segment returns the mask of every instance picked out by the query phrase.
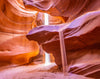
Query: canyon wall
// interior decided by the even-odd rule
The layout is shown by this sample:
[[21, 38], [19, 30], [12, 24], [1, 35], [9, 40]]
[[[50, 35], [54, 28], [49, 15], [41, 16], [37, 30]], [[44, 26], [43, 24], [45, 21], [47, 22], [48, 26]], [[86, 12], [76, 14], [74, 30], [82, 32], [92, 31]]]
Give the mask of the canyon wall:
[[37, 42], [33, 41], [29, 41], [26, 37], [26, 35], [34, 26], [34, 24], [32, 28], [32, 21], [33, 23], [36, 17], [36, 13], [37, 13], [36, 11], [32, 12], [28, 10], [23, 8], [22, 5], [23, 5], [21, 1], [18, 2], [17, 0], [0, 0], [0, 65], [13, 64], [19, 64], [19, 65], [23, 64], [28, 63], [31, 57], [34, 57], [38, 55], [39, 53], [39, 47]]

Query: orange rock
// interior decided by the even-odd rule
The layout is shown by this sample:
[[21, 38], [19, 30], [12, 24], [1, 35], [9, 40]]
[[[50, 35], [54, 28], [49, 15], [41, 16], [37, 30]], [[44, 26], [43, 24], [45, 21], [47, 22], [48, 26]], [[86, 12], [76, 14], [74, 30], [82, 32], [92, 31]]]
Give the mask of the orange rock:
[[35, 13], [30, 12], [30, 11], [25, 9], [18, 5], [21, 4], [22, 6], [22, 2], [18, 1], [20, 2], [16, 3], [16, 0], [0, 0], [0, 16], [1, 14], [0, 19], [0, 65], [15, 64], [20, 64], [18, 65], [28, 63], [30, 58], [33, 57], [37, 56], [39, 53], [39, 47], [37, 42], [33, 41], [29, 41], [26, 37], [25, 35], [26, 35], [28, 31], [32, 29], [32, 23], [35, 19], [34, 17], [36, 16]]
[[[16, 36], [8, 40], [4, 41], [2, 41], [4, 42], [0, 44], [0, 54], [1, 58], [0, 56], [0, 61], [5, 62], [7, 62], [15, 64], [23, 64], [28, 63], [30, 58], [33, 57], [37, 56], [39, 53], [39, 47], [37, 42], [33, 41], [28, 41], [28, 38], [27, 40], [25, 36]], [[10, 38], [10, 35], [9, 36]]]

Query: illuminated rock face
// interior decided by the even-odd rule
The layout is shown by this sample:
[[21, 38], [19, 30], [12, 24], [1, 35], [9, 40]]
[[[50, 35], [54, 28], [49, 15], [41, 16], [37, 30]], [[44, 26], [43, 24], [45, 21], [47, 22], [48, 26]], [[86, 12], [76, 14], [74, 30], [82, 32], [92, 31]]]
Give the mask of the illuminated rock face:
[[33, 10], [41, 11], [42, 12], [46, 12], [51, 15], [56, 16], [62, 16], [68, 18], [68, 21], [71, 21], [77, 17], [83, 14], [84, 13], [91, 11], [98, 10], [99, 9], [100, 1], [98, 0], [93, 1], [95, 0], [74, 0], [76, 1], [72, 0], [41, 0], [43, 1], [39, 0], [38, 1], [34, 0], [23, 0], [25, 7], [30, 9]]
[[[95, 75], [94, 77], [98, 77], [99, 75], [100, 74], [96, 75], [97, 72], [99, 73], [100, 63], [100, 36], [99, 38], [100, 32], [100, 22], [99, 24], [100, 18], [100, 11], [98, 11], [94, 12], [88, 13], [76, 19], [67, 26], [69, 27], [65, 27], [66, 24], [58, 25], [52, 25], [37, 27], [33, 29], [27, 34], [27, 38], [30, 40], [34, 40], [41, 44], [44, 50], [49, 53], [52, 53], [55, 58], [55, 61], [58, 66], [60, 66], [62, 65], [61, 56], [60, 48], [59, 37], [59, 30], [62, 29], [64, 27], [64, 31], [64, 35], [66, 50], [68, 65], [72, 65], [79, 64], [87, 65], [86, 67], [87, 69], [86, 70], [84, 65], [82, 69], [81, 67], [76, 71], [71, 71], [72, 73], [83, 74], [81, 75], [89, 74], [85, 76], [91, 76]], [[95, 69], [94, 67], [96, 64], [97, 66]], [[94, 69], [89, 69], [93, 67]], [[87, 68], [88, 66], [90, 68]], [[77, 72], [78, 71], [80, 72]]]
[[[84, 50], [86, 49], [87, 52], [87, 49], [93, 49], [93, 48], [95, 49], [95, 48], [98, 49], [99, 48], [99, 43], [100, 43], [99, 39], [100, 40], [99, 34], [100, 34], [100, 31], [99, 31], [100, 30], [100, 23], [99, 23], [99, 20], [100, 20], [100, 11], [97, 11], [97, 12], [91, 12], [91, 13], [89, 13], [89, 15], [87, 14], [83, 16], [80, 17], [81, 17], [75, 20], [73, 22], [69, 24], [68, 27], [64, 27], [66, 24], [63, 24], [63, 25], [56, 25], [56, 26], [55, 25], [49, 25], [45, 27], [45, 26], [38, 27], [33, 29], [27, 34], [27, 37], [29, 40], [35, 40], [35, 41], [38, 41], [39, 44], [42, 44], [42, 46], [43, 46], [44, 50], [46, 50], [48, 53], [53, 53], [55, 56], [55, 58], [58, 57], [58, 60], [59, 60], [60, 57], [60, 47], [59, 46], [61, 45], [59, 44], [59, 35], [58, 35], [59, 33], [58, 33], [60, 29], [62, 29], [64, 27], [64, 39], [65, 39], [65, 45], [66, 45], [66, 52], [69, 52], [69, 53], [67, 53], [68, 54], [68, 58], [69, 58], [68, 63], [70, 64], [71, 63], [71, 60], [76, 59], [82, 56], [82, 54], [84, 55], [85, 54], [87, 53]], [[58, 65], [60, 65], [61, 63], [60, 61], [55, 60], [57, 61]], [[79, 54], [78, 53], [81, 54], [77, 56], [75, 53]], [[79, 52], [83, 52], [83, 53], [79, 53]], [[73, 54], [75, 54], [75, 58]], [[59, 55], [59, 56], [56, 56], [56, 55]], [[75, 53], [72, 52], [75, 52]], [[94, 15], [92, 16], [92, 15]], [[81, 51], [81, 50], [83, 50]], [[78, 51], [80, 51], [78, 52]], [[87, 15], [88, 15], [88, 16]], [[84, 20], [83, 19], [84, 19]], [[82, 21], [83, 20], [83, 21]], [[48, 37], [49, 36], [49, 37]], [[83, 52], [84, 51], [84, 52]], [[59, 53], [58, 52], [59, 52]], [[85, 52], [85, 53], [84, 53]], [[73, 54], [72, 54], [73, 53]], [[98, 53], [99, 54], [99, 53]]]
[[[18, 5], [15, 1], [17, 0], [0, 0], [0, 67], [1, 65], [12, 64], [23, 64], [28, 63], [30, 58], [33, 57], [37, 56], [39, 52], [39, 47], [37, 42], [33, 41], [29, 41], [26, 37], [25, 35], [29, 32], [28, 31], [32, 29], [32, 22], [33, 22], [35, 18], [35, 14], [37, 13], [31, 13], [24, 9], [19, 6]], [[20, 2], [19, 2], [20, 4], [22, 3]]]
[[[39, 48], [38, 43], [34, 41], [30, 41], [26, 38], [26, 34], [33, 28], [40, 25], [43, 25], [44, 21], [43, 23], [43, 15], [45, 14], [38, 12], [29, 10], [29, 9], [24, 8], [23, 1], [21, 0], [0, 0], [0, 65], [13, 64], [11, 63], [16, 64], [25, 64], [29, 62], [32, 56], [33, 57], [34, 57], [38, 55], [39, 53]], [[50, 24], [56, 23], [55, 24], [61, 23], [63, 22], [59, 19], [57, 19], [50, 16], [51, 20], [50, 22], [51, 22]], [[52, 19], [52, 17], [53, 18], [53, 22]]]
[[[26, 7], [27, 8], [28, 8], [44, 12], [46, 12], [52, 15], [57, 16], [62, 16], [67, 18], [68, 16], [68, 20], [66, 21], [70, 24], [56, 25], [57, 26], [53, 25], [53, 26], [50, 25], [46, 27], [44, 26], [39, 27], [32, 30], [27, 34], [27, 38], [30, 40], [34, 40], [39, 42], [39, 44], [42, 44], [43, 49], [49, 53], [53, 53], [54, 57], [55, 57], [55, 61], [58, 66], [61, 66], [61, 54], [60, 49], [59, 38], [58, 33], [60, 28], [61, 29], [64, 27], [64, 37], [65, 41], [67, 58], [68, 58], [68, 64], [81, 64], [79, 63], [89, 66], [87, 65], [93, 66], [96, 64], [99, 66], [96, 68], [93, 69], [95, 70], [90, 69], [85, 72], [85, 67], [83, 67], [83, 73], [81, 72], [80, 73], [86, 76], [90, 75], [92, 76], [98, 72], [99, 73], [98, 77], [100, 74], [100, 39], [99, 34], [100, 36], [100, 22], [99, 24], [100, 18], [100, 10], [99, 12], [100, 6], [100, 0], [75, 0], [77, 1], [71, 0], [56, 0], [58, 1], [50, 0], [45, 0], [38, 2], [33, 1], [35, 0], [28, 1], [30, 0], [23, 0]], [[42, 4], [45, 2], [46, 6]], [[38, 37], [36, 36], [41, 35]], [[65, 26], [69, 26], [67, 27], [65, 27]], [[54, 3], [56, 2], [57, 4]], [[41, 39], [43, 40], [38, 40]], [[91, 68], [93, 67], [88, 67]], [[95, 78], [97, 77], [96, 75]], [[81, 68], [79, 69], [81, 70]], [[77, 73], [79, 73], [78, 71]], [[86, 74], [87, 73], [89, 74]]]

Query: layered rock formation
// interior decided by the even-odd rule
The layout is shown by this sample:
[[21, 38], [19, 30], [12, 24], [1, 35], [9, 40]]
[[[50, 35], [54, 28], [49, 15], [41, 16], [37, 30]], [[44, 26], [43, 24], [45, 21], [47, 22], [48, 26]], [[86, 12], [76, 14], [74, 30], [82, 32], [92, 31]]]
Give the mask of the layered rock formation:
[[[81, 68], [77, 69], [79, 72], [76, 73], [80, 74], [82, 74], [86, 76], [93, 76], [93, 74], [95, 78], [100, 78], [100, 57], [100, 36], [99, 38], [100, 30], [100, 22], [99, 24], [100, 18], [100, 10], [99, 12], [100, 6], [100, 1], [98, 0], [76, 0], [76, 2], [73, 0], [58, 0], [58, 2], [52, 0], [47, 0], [39, 1], [35, 2], [34, 0], [23, 0], [26, 7], [27, 8], [49, 13], [49, 14], [57, 16], [62, 16], [68, 18], [67, 21], [68, 23], [60, 25], [55, 25], [41, 26], [32, 30], [28, 33], [27, 38], [30, 40], [34, 40], [39, 42], [39, 44], [42, 44], [43, 49], [49, 53], [53, 53], [54, 57], [55, 57], [55, 61], [58, 66], [61, 66], [61, 59], [60, 46], [58, 33], [60, 29], [62, 29], [64, 33], [65, 44], [66, 46], [66, 51], [68, 60], [68, 64], [71, 65], [80, 64], [85, 65], [88, 67], [83, 67], [79, 66], [77, 66]], [[98, 67], [96, 69], [95, 65], [95, 63]], [[98, 72], [98, 76], [96, 75]], [[90, 69], [93, 68], [93, 70]], [[72, 71], [73, 72], [75, 73], [76, 72]], [[44, 3], [45, 5], [42, 4]], [[56, 2], [56, 4], [54, 3]], [[81, 15], [83, 16], [80, 16]], [[91, 66], [88, 66], [89, 65]]]
[[22, 2], [21, 1], [17, 2], [17, 0], [0, 0], [0, 67], [1, 65], [12, 64], [21, 64], [19, 65], [23, 64], [28, 63], [31, 57], [34, 57], [38, 55], [39, 53], [39, 47], [37, 42], [33, 41], [29, 41], [26, 37], [25, 35], [29, 32], [28, 31], [32, 29], [32, 23], [35, 19], [36, 15], [36, 11], [35, 13], [23, 8], [20, 5], [19, 7], [19, 3], [21, 5]]
[[75, 0], [77, 1], [69, 0], [65, 1], [67, 0], [44, 0], [42, 1], [38, 0], [40, 1], [30, 0], [23, 0], [25, 7], [26, 8], [31, 9], [29, 10], [34, 10], [42, 12], [45, 12], [51, 15], [55, 16], [59, 16], [63, 17], [64, 20], [71, 21], [77, 17], [83, 14], [84, 13], [92, 11], [97, 10], [99, 9], [100, 1], [98, 0], [93, 1], [95, 0]]
[[[35, 28], [29, 32], [29, 35], [28, 33], [27, 37], [29, 40], [33, 40], [38, 41], [39, 44], [43, 44], [42, 45], [44, 49], [45, 50], [49, 53], [53, 53], [53, 54], [57, 53], [56, 55], [58, 55], [58, 53], [58, 51], [60, 55], [60, 49], [59, 45], [60, 47], [59, 40], [59, 30], [63, 28], [64, 27], [64, 34], [66, 49], [67, 52], [73, 52], [87, 48], [86, 49], [90, 48], [89, 49], [93, 48], [92, 49], [96, 47], [98, 49], [100, 41], [98, 40], [100, 40], [99, 33], [100, 35], [99, 29], [100, 31], [99, 24], [100, 17], [100, 13], [99, 11], [97, 12], [90, 13], [89, 12], [90, 16], [88, 16], [87, 16], [88, 14], [85, 15], [77, 19], [70, 24], [69, 24], [67, 28], [66, 26], [65, 28], [66, 24], [59, 25], [57, 26], [53, 25], [47, 26], [42, 26]], [[72, 56], [67, 58], [75, 58]], [[58, 63], [62, 64], [61, 63], [61, 62], [58, 61]], [[84, 19], [83, 23], [82, 20], [82, 19]], [[79, 55], [79, 56], [80, 57], [82, 55]], [[91, 16], [91, 15], [95, 15], [93, 16]], [[90, 17], [92, 18], [87, 18]], [[79, 53], [81, 54], [83, 53]], [[57, 57], [57, 56], [54, 56], [56, 57]], [[70, 62], [69, 63], [70, 65]]]
[[[69, 65], [73, 65], [78, 64], [89, 65], [87, 64], [94, 66], [96, 63], [98, 67], [99, 68], [96, 68], [92, 71], [93, 70], [89, 70], [84, 73], [82, 73], [83, 71], [81, 73], [85, 75], [87, 72], [88, 74], [88, 75], [93, 76], [89, 74], [91, 72], [91, 73], [95, 71], [95, 73], [96, 71], [95, 76], [98, 71], [99, 74], [100, 62], [100, 36], [99, 38], [100, 32], [100, 22], [99, 24], [100, 18], [100, 11], [96, 11], [98, 12], [92, 12], [82, 16], [83, 17], [80, 17], [74, 21], [70, 24], [69, 23], [68, 27], [64, 27], [66, 26], [66, 24], [58, 25], [59, 26], [52, 25], [46, 26], [42, 26], [35, 28], [28, 33], [27, 37], [29, 40], [33, 40], [38, 41], [39, 44], [43, 44], [42, 45], [43, 48], [46, 52], [51, 53], [54, 55], [56, 64], [59, 66], [61, 66], [62, 62], [61, 61], [61, 55], [60, 48], [59, 37], [58, 33], [59, 35], [59, 30], [64, 28], [64, 35], [66, 50], [68, 62]], [[81, 69], [84, 70], [84, 68]]]
[[[33, 60], [37, 58], [36, 56], [39, 54], [39, 48], [38, 43], [34, 41], [30, 41], [26, 38], [26, 34], [33, 28], [44, 24], [44, 13], [37, 12], [35, 11], [31, 11], [30, 9], [26, 9], [23, 4], [23, 1], [21, 0], [7, 0], [3, 1], [5, 0], [0, 0], [0, 16], [1, 14], [0, 19], [0, 67], [1, 65], [12, 64], [20, 64], [18, 65], [29, 63], [33, 61]], [[56, 24], [64, 22], [65, 21], [60, 20], [58, 17], [54, 17], [50, 16], [50, 21], [51, 23], [49, 24]]]

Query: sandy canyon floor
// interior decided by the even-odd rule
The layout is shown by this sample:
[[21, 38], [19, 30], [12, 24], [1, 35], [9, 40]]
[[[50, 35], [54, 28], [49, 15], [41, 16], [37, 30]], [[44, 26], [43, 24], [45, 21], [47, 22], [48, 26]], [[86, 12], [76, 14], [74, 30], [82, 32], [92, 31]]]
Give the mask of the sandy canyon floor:
[[0, 79], [93, 79], [91, 78], [87, 78], [81, 75], [78, 75], [69, 73], [69, 76], [63, 76], [65, 75], [61, 72], [53, 72], [53, 68], [51, 68], [57, 65], [54, 63], [52, 63], [48, 65], [42, 64], [34, 65], [20, 66], [9, 66], [1, 67], [0, 70]]

